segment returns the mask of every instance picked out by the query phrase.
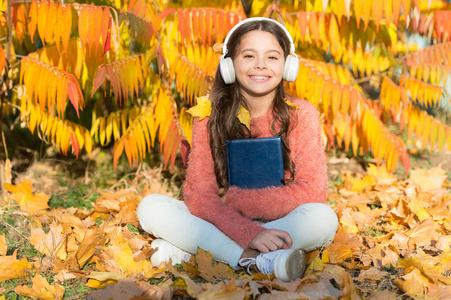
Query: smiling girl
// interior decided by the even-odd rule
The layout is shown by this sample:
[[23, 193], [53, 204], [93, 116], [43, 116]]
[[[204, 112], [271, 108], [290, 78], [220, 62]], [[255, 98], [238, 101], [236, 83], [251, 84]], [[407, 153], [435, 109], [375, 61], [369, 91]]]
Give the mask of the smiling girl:
[[[166, 196], [154, 194], [146, 196], [139, 205], [137, 213], [142, 228], [159, 238], [152, 242], [152, 248], [158, 248], [150, 260], [154, 266], [171, 259], [173, 264], [186, 260], [200, 248], [209, 251], [216, 260], [227, 263], [233, 268], [252, 267], [265, 274], [273, 273], [276, 277], [287, 282], [303, 276], [305, 268], [304, 252], [323, 247], [333, 240], [338, 224], [337, 216], [331, 208], [325, 204], [327, 192], [327, 174], [325, 154], [321, 143], [318, 111], [308, 102], [285, 95], [284, 81], [294, 81], [297, 74], [299, 61], [294, 52], [293, 41], [287, 30], [278, 22], [265, 18], [250, 18], [236, 25], [229, 33], [224, 42], [223, 54], [210, 95], [211, 115], [203, 119], [195, 118], [193, 126], [192, 149], [189, 156], [185, 182], [183, 188], [184, 202]], [[229, 185], [227, 177], [226, 140], [280, 136], [282, 141], [285, 178], [283, 186], [257, 189], [244, 189]], [[237, 116], [241, 109], [247, 109], [251, 118], [250, 126], [243, 124]]]

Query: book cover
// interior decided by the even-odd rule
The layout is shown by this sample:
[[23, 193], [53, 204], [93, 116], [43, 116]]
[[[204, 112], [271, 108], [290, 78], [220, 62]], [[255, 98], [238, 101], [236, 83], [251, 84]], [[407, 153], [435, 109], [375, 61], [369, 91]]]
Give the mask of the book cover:
[[230, 186], [237, 186], [241, 188], [254, 189], [263, 188], [271, 186], [282, 186], [284, 178], [284, 168], [281, 137], [269, 137], [267, 138], [256, 138], [229, 140], [226, 142], [227, 156], [228, 180]]

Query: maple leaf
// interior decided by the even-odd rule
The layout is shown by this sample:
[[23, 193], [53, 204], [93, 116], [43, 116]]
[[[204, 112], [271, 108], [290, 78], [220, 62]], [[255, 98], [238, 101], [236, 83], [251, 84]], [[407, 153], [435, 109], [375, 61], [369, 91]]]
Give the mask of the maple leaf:
[[374, 186], [377, 183], [374, 177], [370, 175], [366, 175], [363, 179], [358, 179], [354, 181], [353, 182], [351, 190], [353, 191], [360, 192], [364, 190], [365, 188]]
[[19, 295], [41, 299], [47, 300], [58, 299], [58, 300], [63, 298], [65, 292], [65, 288], [59, 284], [51, 285], [48, 282], [45, 278], [38, 274], [36, 274], [32, 279], [33, 286], [31, 288], [27, 286], [18, 286], [13, 290]]
[[24, 277], [29, 273], [27, 272], [31, 266], [25, 257], [21, 260], [17, 260], [16, 256], [16, 252], [11, 256], [0, 256], [0, 282], [11, 279]]
[[416, 268], [412, 267], [410, 271], [399, 279], [394, 280], [398, 287], [409, 295], [413, 297], [425, 297], [425, 291], [430, 284], [429, 280], [423, 275], [422, 275], [421, 271]]
[[199, 121], [211, 115], [211, 103], [209, 99], [209, 98], [208, 94], [207, 96], [199, 97], [195, 98], [197, 99], [197, 105], [192, 107], [186, 111], [189, 113], [194, 117], [199, 117]]
[[82, 268], [91, 258], [95, 253], [98, 245], [103, 243], [103, 239], [97, 229], [93, 229], [91, 230], [87, 230], [82, 242], [81, 242], [75, 255], [80, 268]]
[[157, 286], [149, 283], [136, 277], [130, 277], [121, 279], [116, 283], [107, 285], [101, 290], [89, 292], [87, 299], [107, 300], [108, 299], [172, 299], [172, 292], [170, 286], [172, 280], [165, 281], [164, 283]]
[[25, 212], [30, 214], [34, 214], [38, 212], [49, 208], [48, 203], [50, 196], [42, 193], [35, 195], [32, 192], [32, 186], [30, 180], [25, 179], [18, 185], [12, 185], [8, 183], [4, 183], [5, 189], [11, 193], [11, 198], [16, 201], [19, 205], [21, 210]]
[[404, 233], [410, 237], [408, 244], [411, 246], [415, 245], [416, 247], [425, 246], [430, 244], [431, 240], [437, 240], [438, 234], [434, 227], [434, 223], [432, 219], [427, 219], [415, 227]]
[[228, 285], [223, 282], [219, 282], [218, 284], [214, 284], [208, 283], [203, 285], [204, 291], [195, 297], [201, 299], [228, 299], [235, 300], [233, 299], [239, 300], [244, 299], [250, 294], [249, 290], [236, 286], [234, 277]]
[[235, 272], [232, 268], [225, 264], [218, 262], [214, 261], [212, 255], [208, 252], [200, 248], [198, 248], [196, 255], [196, 259], [200, 273], [199, 276], [209, 281], [212, 280], [219, 280], [230, 279], [235, 277]]
[[445, 170], [441, 169], [441, 164], [436, 167], [429, 170], [420, 169], [412, 170], [409, 178], [413, 181], [419, 186], [420, 186], [423, 191], [429, 191], [433, 190], [438, 189], [442, 186], [444, 182], [447, 177]]
[[28, 238], [33, 247], [41, 253], [48, 256], [55, 256], [63, 260], [67, 259], [66, 245], [67, 247], [67, 235], [62, 233], [63, 229], [61, 225], [54, 223], [50, 224], [50, 229], [47, 234], [40, 228], [31, 228], [31, 236]]

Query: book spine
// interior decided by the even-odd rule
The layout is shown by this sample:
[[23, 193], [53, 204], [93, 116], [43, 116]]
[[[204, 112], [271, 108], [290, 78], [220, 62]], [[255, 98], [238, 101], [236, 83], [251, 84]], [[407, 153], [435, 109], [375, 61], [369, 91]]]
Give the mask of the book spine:
[[231, 162], [230, 164], [229, 147], [230, 143], [228, 140], [226, 143], [226, 147], [227, 163], [227, 171], [228, 183], [230, 187], [232, 185], [231, 178], [231, 172], [230, 168]]

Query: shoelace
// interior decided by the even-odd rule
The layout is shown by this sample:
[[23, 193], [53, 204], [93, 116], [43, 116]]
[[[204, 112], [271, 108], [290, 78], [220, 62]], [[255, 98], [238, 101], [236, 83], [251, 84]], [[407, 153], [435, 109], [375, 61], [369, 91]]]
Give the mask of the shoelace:
[[250, 268], [252, 265], [256, 265], [256, 258], [243, 258], [241, 259], [240, 259], [238, 264], [243, 267], [246, 267], [247, 265], [247, 272], [249, 275], [253, 275], [251, 271], [250, 272]]
[[263, 274], [268, 274], [272, 273], [272, 262], [276, 256], [280, 255], [279, 251], [274, 251], [276, 252], [271, 252], [263, 254], [259, 254], [256, 258], [243, 258], [239, 260], [239, 265], [245, 267], [247, 266], [247, 270], [248, 274], [252, 275], [251, 271], [250, 273], [250, 268], [252, 265], [256, 265], [259, 271]]

